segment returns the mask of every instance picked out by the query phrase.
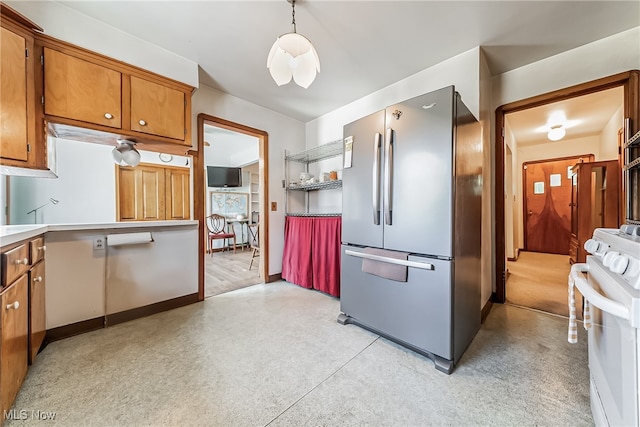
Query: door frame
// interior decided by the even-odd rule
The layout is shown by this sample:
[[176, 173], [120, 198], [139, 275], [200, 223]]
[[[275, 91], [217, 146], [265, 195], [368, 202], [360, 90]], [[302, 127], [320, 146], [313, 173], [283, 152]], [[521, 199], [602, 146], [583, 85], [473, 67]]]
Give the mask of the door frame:
[[193, 177], [194, 195], [194, 219], [198, 221], [199, 237], [199, 246], [198, 297], [200, 301], [204, 300], [205, 282], [205, 231], [206, 199], [204, 140], [204, 125], [206, 124], [258, 138], [259, 152], [259, 185], [260, 193], [259, 197], [261, 210], [259, 239], [260, 255], [259, 274], [261, 279], [266, 283], [271, 280], [268, 274], [269, 258], [269, 217], [267, 209], [268, 193], [268, 133], [264, 131], [233, 122], [217, 117], [201, 113], [197, 117], [197, 150], [200, 155], [194, 155]]
[[523, 162], [520, 173], [522, 174], [522, 189], [521, 189], [523, 197], [522, 207], [523, 231], [523, 246], [525, 251], [528, 251], [527, 240], [527, 229], [529, 216], [527, 210], [527, 198], [526, 196], [527, 184], [525, 171], [528, 165], [558, 161], [563, 161], [576, 158], [584, 159], [585, 157], [590, 162], [594, 161], [595, 157], [593, 154], [586, 154], [584, 155], [569, 156], [558, 158], [542, 159]]
[[[524, 110], [617, 87], [623, 86], [623, 117], [631, 119], [629, 134], [633, 135], [640, 127], [640, 71], [632, 70], [610, 76], [525, 99], [500, 106], [495, 111], [494, 164], [495, 169], [494, 192], [494, 202], [495, 228], [493, 234], [495, 244], [494, 248], [495, 290], [492, 295], [492, 301], [504, 304], [506, 297], [506, 271], [504, 194], [505, 152], [504, 124], [506, 114]], [[624, 203], [625, 197], [621, 197], [621, 203]]]

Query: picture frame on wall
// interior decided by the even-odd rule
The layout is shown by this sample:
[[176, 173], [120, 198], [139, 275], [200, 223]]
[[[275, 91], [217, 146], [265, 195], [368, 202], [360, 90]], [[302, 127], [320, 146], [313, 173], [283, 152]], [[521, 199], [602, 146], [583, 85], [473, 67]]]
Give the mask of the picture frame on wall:
[[226, 192], [210, 191], [210, 213], [216, 213], [224, 216], [229, 219], [237, 219], [240, 214], [244, 218], [248, 218], [249, 208], [249, 193], [231, 192]]

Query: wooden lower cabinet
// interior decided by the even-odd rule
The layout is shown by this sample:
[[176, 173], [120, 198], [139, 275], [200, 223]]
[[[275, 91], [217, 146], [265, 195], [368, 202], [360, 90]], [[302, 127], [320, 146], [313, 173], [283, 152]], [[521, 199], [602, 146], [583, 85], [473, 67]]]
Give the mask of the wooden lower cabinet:
[[45, 278], [45, 261], [40, 261], [30, 270], [29, 275], [29, 346], [28, 344], [29, 352], [29, 364], [33, 364], [46, 335], [46, 311], [45, 288], [46, 281]]
[[118, 221], [146, 221], [169, 220], [190, 220], [190, 169], [178, 167], [166, 167], [148, 164], [141, 164], [134, 168], [118, 166], [116, 174], [117, 209]]
[[11, 407], [27, 373], [28, 365], [32, 363], [44, 340], [46, 331], [45, 294], [45, 251], [44, 236], [40, 235], [30, 239], [21, 241], [2, 247], [1, 253], [2, 263], [2, 271], [0, 289], [0, 426], [4, 420], [4, 416]]
[[5, 414], [11, 407], [27, 373], [28, 358], [28, 276], [25, 274], [0, 293], [1, 324], [0, 359], [0, 413]]

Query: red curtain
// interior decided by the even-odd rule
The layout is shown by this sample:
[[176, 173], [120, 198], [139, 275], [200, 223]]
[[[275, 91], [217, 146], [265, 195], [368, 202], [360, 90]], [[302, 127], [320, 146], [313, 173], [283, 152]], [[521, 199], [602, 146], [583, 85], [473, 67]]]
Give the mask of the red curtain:
[[339, 297], [340, 293], [340, 255], [341, 233], [341, 217], [300, 217], [288, 216], [285, 220], [285, 235], [283, 257], [282, 278], [290, 282], [308, 288], [316, 289], [334, 296]]
[[287, 216], [285, 219], [285, 230], [283, 255], [282, 276], [283, 279], [307, 288], [313, 288], [312, 269], [311, 265], [312, 249], [312, 241], [313, 217], [293, 217]]
[[312, 267], [313, 273], [313, 288], [337, 297], [340, 297], [340, 273], [341, 217], [318, 217], [314, 218], [313, 227], [312, 249], [313, 257]]

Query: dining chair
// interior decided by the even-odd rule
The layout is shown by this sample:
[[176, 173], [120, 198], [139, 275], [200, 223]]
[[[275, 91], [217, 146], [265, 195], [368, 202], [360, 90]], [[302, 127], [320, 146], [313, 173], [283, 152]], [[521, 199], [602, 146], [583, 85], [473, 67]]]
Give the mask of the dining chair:
[[[252, 250], [251, 258], [249, 268], [250, 271], [254, 262], [254, 258], [259, 257], [259, 231], [260, 223], [258, 223], [249, 225], [250, 235], [250, 246]], [[256, 229], [255, 234], [250, 231], [253, 226]]]
[[211, 214], [206, 219], [206, 224], [209, 232], [208, 237], [208, 242], [212, 257], [213, 255], [213, 242], [219, 239], [223, 239], [223, 250], [224, 248], [224, 242], [228, 239], [233, 239], [233, 249], [235, 254], [236, 248], [236, 238], [234, 231], [228, 232], [228, 225], [225, 217], [218, 214]]

